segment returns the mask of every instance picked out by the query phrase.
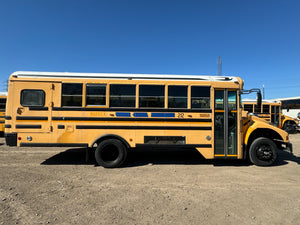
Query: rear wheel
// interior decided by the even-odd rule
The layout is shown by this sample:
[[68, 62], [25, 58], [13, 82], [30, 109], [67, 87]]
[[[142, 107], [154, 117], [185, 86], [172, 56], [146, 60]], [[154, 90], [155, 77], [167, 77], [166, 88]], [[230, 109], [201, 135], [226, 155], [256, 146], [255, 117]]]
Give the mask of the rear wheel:
[[107, 168], [114, 168], [119, 167], [123, 164], [126, 159], [127, 155], [127, 149], [125, 145], [119, 140], [115, 139], [108, 139], [99, 143], [96, 149], [95, 153], [95, 157], [96, 161], [99, 165], [104, 167]]
[[294, 134], [296, 131], [296, 125], [297, 127], [296, 123], [295, 123], [291, 121], [287, 121], [284, 123], [283, 130], [284, 130], [288, 133], [290, 134]]
[[262, 137], [255, 140], [254, 140], [250, 147], [249, 151], [249, 155], [250, 161], [254, 164], [258, 166], [267, 166], [272, 165], [277, 158], [277, 148], [274, 142], [271, 140], [267, 138]]

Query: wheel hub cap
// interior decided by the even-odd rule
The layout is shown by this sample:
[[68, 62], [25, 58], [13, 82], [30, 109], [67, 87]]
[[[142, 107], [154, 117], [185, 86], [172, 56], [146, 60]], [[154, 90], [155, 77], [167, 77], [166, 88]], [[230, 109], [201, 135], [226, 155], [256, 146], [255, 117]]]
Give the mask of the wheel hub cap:
[[258, 158], [263, 160], [267, 160], [271, 159], [273, 154], [272, 153], [272, 149], [268, 146], [262, 146], [257, 150], [257, 154]]

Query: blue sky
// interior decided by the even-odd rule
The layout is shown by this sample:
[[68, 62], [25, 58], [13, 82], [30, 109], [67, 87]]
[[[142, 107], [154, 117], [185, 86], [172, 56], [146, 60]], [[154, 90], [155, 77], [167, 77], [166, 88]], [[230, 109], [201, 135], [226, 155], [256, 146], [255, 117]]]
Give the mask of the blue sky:
[[245, 89], [260, 88], [265, 84], [265, 95], [267, 99], [274, 98], [300, 96], [300, 1], [296, 0], [200, 0], [196, 1], [156, 0], [24, 0], [0, 0], [0, 91], [5, 91], [5, 83], [11, 73], [18, 70], [45, 71], [136, 73], [204, 75], [217, 75], [217, 57], [222, 56], [222, 75], [239, 76], [245, 81]]

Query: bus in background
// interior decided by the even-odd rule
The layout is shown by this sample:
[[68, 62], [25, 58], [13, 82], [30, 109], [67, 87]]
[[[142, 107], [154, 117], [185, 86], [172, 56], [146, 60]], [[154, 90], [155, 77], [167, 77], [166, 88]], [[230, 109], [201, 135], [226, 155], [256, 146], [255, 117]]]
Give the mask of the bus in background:
[[[128, 151], [134, 151], [136, 147], [169, 148], [195, 148], [207, 159], [221, 158], [228, 159], [244, 159], [249, 157], [252, 163], [261, 166], [267, 166], [273, 164], [277, 157], [277, 149], [292, 151], [292, 145], [289, 141], [288, 133], [269, 124], [265, 121], [255, 116], [249, 115], [243, 111], [241, 101], [241, 94], [245, 92], [242, 79], [235, 77], [183, 75], [125, 74], [35, 72], [15, 72], [10, 77], [9, 82], [5, 129], [6, 142], [8, 146], [55, 147], [84, 147], [94, 151], [96, 162], [105, 168], [120, 167], [126, 159]], [[257, 98], [261, 100], [260, 91]]]
[[7, 92], [0, 92], [0, 136], [2, 136], [3, 137], [5, 129], [5, 112], [6, 106]]
[[299, 123], [298, 119], [295, 119], [285, 115], [282, 112], [282, 105], [281, 101], [275, 100], [263, 100], [262, 103], [261, 110], [257, 109], [257, 105], [255, 100], [253, 99], [243, 99], [243, 106], [244, 110], [249, 112], [250, 113], [255, 113], [259, 117], [264, 119], [269, 122], [291, 134], [296, 132]]
[[[289, 116], [293, 118], [297, 118], [300, 123], [300, 95], [299, 97], [294, 97], [286, 98], [276, 99], [279, 100], [282, 102], [282, 113], [287, 116]], [[300, 124], [299, 122], [297, 128], [299, 132], [300, 130]]]

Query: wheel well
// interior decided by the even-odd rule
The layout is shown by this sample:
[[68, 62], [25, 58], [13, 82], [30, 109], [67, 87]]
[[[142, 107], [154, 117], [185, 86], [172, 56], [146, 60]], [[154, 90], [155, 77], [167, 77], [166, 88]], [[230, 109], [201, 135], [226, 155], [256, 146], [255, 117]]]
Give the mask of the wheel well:
[[121, 141], [126, 147], [126, 148], [130, 148], [130, 146], [126, 140], [121, 137], [117, 135], [112, 134], [109, 134], [101, 136], [94, 141], [91, 146], [92, 148], [96, 143], [97, 145], [101, 142], [108, 139], [116, 139]]
[[[263, 137], [267, 138], [271, 140], [279, 140], [283, 140], [281, 136], [275, 131], [270, 129], [256, 129], [256, 130], [252, 132], [248, 140], [247, 147], [247, 149], [248, 151], [252, 143], [256, 138]], [[275, 141], [275, 145], [276, 144], [278, 143]]]

